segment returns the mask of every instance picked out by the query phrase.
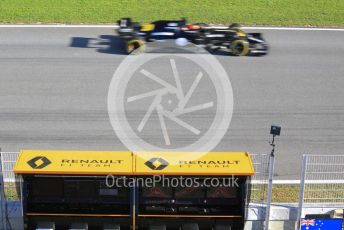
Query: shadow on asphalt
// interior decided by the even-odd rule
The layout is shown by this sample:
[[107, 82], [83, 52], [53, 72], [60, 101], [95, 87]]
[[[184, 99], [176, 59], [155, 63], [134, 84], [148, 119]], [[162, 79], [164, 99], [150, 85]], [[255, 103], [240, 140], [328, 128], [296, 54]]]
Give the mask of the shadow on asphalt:
[[124, 49], [124, 45], [122, 40], [120, 37], [112, 35], [99, 35], [101, 36], [95, 38], [83, 37], [73, 37], [71, 38], [70, 47], [79, 48], [84, 48], [95, 49], [97, 52], [101, 53], [112, 54], [123, 55], [127, 55]]

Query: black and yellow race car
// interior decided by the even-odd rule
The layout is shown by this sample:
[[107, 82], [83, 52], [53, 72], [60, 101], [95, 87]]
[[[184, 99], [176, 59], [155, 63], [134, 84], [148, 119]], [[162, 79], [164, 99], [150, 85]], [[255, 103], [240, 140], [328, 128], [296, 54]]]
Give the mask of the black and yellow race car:
[[185, 19], [177, 20], [161, 20], [150, 23], [142, 24], [133, 21], [129, 18], [124, 18], [118, 21], [119, 28], [118, 26], [117, 32], [121, 38], [125, 41], [125, 46], [127, 53], [138, 52], [142, 52], [146, 44], [144, 43], [156, 40], [175, 39], [183, 39], [194, 44], [201, 46], [210, 50], [215, 50], [219, 49], [227, 51], [231, 54], [237, 56], [255, 55], [259, 56], [267, 54], [269, 46], [260, 33], [247, 33], [242, 30], [240, 25], [235, 23], [225, 27], [216, 27], [201, 23], [197, 24], [188, 24]]

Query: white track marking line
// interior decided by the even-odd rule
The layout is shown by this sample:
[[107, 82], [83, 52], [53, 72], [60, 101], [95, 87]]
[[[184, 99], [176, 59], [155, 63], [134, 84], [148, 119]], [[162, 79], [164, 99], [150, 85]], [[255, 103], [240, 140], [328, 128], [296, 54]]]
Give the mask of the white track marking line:
[[314, 27], [310, 28], [304, 27], [243, 27], [243, 29], [249, 29], [266, 30], [283, 30], [300, 31], [342, 31], [343, 33], [344, 29], [344, 28], [318, 28]]
[[0, 24], [0, 28], [119, 28], [119, 26], [115, 25], [76, 25], [58, 24], [53, 24], [49, 25], [49, 24], [40, 25], [30, 24], [32, 25], [18, 24]]
[[[115, 29], [120, 27], [116, 25], [79, 25], [59, 24], [54, 24], [48, 25], [50, 24], [37, 25], [33, 24], [29, 25], [25, 24], [0, 24], [0, 28], [111, 28]], [[242, 28], [244, 29], [248, 29], [269, 30], [284, 30], [305, 31], [339, 31], [344, 32], [344, 28], [334, 28], [312, 27], [273, 27], [255, 26], [257, 27], [251, 26], [246, 26]]]

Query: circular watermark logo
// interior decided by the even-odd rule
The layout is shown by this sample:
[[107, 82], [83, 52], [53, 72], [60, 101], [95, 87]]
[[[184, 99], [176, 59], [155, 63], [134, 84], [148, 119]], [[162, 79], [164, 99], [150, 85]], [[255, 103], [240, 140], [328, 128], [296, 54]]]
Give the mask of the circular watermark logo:
[[186, 50], [188, 52], [168, 53], [151, 52], [138, 55], [130, 55], [124, 59], [113, 75], [108, 94], [108, 112], [112, 126], [118, 137], [127, 148], [132, 151], [187, 152], [209, 152], [221, 141], [229, 126], [233, 111], [233, 91], [228, 75], [220, 63], [214, 56], [203, 50], [190, 52], [190, 49], [178, 47], [181, 51]]

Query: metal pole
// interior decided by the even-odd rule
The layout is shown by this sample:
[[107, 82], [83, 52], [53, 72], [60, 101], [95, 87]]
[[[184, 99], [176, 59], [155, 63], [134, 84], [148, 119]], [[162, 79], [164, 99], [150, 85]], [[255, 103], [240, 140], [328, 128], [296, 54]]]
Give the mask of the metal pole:
[[[269, 176], [268, 189], [267, 200], [265, 216], [265, 221], [264, 228], [265, 230], [269, 230], [269, 226], [270, 210], [271, 203], [272, 197], [273, 178], [274, 172], [274, 165], [275, 161], [274, 152], [274, 148], [273, 149], [269, 159]], [[274, 145], [272, 146], [274, 147]]]
[[304, 154], [302, 158], [302, 166], [301, 177], [301, 181], [299, 195], [298, 211], [297, 220], [297, 230], [300, 229], [300, 221], [302, 213], [303, 202], [304, 198], [305, 180], [306, 175], [307, 159], [307, 155]]

